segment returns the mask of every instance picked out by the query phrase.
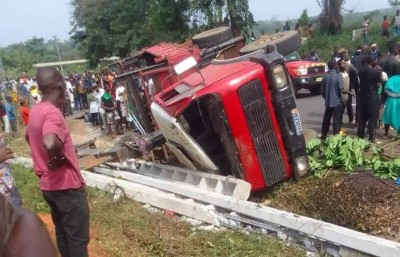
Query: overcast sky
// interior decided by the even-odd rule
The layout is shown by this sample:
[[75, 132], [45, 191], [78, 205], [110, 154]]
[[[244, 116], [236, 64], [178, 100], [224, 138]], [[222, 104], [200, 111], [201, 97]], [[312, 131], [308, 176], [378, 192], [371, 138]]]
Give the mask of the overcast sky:
[[[69, 4], [70, 0], [41, 0], [37, 1], [31, 0], [0, 0], [0, 8], [1, 12], [0, 19], [0, 47], [8, 45], [13, 43], [22, 42], [35, 36], [49, 39], [55, 36], [63, 40], [69, 38], [71, 9]], [[254, 15], [256, 20], [264, 20], [272, 18], [282, 19], [295, 18], [300, 17], [302, 10], [307, 9], [310, 16], [316, 15], [320, 13], [320, 9], [315, 0], [249, 0], [250, 4], [250, 9]], [[370, 11], [375, 9], [388, 7], [387, 0], [347, 0], [346, 8], [358, 11]]]

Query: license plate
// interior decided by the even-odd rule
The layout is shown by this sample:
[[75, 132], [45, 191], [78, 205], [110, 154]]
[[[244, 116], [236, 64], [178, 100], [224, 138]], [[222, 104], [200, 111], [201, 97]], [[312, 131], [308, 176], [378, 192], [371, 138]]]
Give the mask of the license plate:
[[316, 77], [316, 82], [321, 82], [322, 81], [322, 77], [318, 77], [317, 79]]
[[291, 112], [295, 128], [296, 135], [299, 136], [303, 134], [303, 132], [301, 122], [300, 115], [297, 108], [293, 109], [292, 108]]

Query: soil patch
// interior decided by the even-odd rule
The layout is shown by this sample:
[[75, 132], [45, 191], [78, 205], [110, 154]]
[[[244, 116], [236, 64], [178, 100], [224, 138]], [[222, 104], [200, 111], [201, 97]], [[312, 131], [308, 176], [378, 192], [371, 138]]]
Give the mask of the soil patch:
[[[91, 236], [91, 240], [88, 247], [89, 256], [94, 257], [109, 257], [113, 255], [109, 254], [107, 250], [102, 248], [98, 246], [99, 238], [95, 235], [98, 234], [94, 231], [96, 231], [92, 226], [91, 229], [91, 233], [90, 231]], [[52, 239], [55, 246], [56, 246], [55, 228], [51, 218], [50, 214], [39, 214], [39, 216], [45, 225], [50, 234], [51, 238]], [[60, 257], [59, 253], [57, 257]]]
[[360, 231], [400, 242], [400, 219], [398, 215], [400, 212], [400, 187], [391, 181], [384, 181], [363, 170], [360, 170], [353, 174], [347, 175], [338, 172], [334, 172], [322, 179], [313, 178], [309, 178], [294, 184], [283, 185], [263, 200], [266, 205], [308, 216]]

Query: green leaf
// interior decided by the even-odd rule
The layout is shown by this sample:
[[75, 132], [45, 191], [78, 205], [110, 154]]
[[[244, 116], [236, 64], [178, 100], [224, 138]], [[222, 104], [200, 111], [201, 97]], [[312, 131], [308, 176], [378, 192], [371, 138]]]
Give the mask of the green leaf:
[[381, 168], [382, 162], [378, 160], [378, 161], [375, 162], [373, 167], [375, 171], [376, 170], [379, 170], [380, 166]]
[[332, 167], [333, 165], [333, 161], [331, 160], [327, 160], [326, 163], [327, 168], [328, 167]]

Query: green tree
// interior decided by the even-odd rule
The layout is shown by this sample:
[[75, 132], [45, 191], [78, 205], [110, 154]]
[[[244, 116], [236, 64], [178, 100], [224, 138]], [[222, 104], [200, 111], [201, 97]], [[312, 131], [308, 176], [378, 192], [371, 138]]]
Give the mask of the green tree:
[[238, 36], [242, 33], [244, 33], [248, 34], [252, 26], [256, 25], [255, 24], [254, 18], [252, 13], [251, 13], [249, 9], [248, 0], [227, 0], [227, 7], [231, 24], [231, 26], [234, 36]]
[[165, 40], [176, 42], [182, 40], [188, 32], [188, 19], [189, 0], [183, 0], [171, 1], [165, 0], [72, 0], [71, 4], [73, 9], [73, 28], [71, 32], [73, 38], [85, 53], [86, 57], [91, 60], [92, 65], [97, 64], [101, 58], [113, 55], [117, 55], [121, 57], [129, 56], [133, 51], [157, 42]]
[[327, 33], [330, 35], [335, 35], [339, 33], [341, 31], [343, 18], [342, 19], [341, 11], [346, 1], [347, 0], [317, 0], [317, 2], [321, 8], [322, 10], [320, 16], [320, 27], [322, 31]]
[[234, 35], [237, 36], [243, 33], [248, 33], [253, 25], [255, 25], [254, 18], [252, 14], [249, 10], [248, 0], [192, 0], [191, 4], [194, 20], [196, 23], [205, 24], [204, 28], [209, 29], [224, 25], [230, 25], [232, 29]]
[[389, 5], [396, 7], [394, 6], [399, 6], [400, 4], [400, 0], [388, 0]]
[[299, 21], [300, 26], [302, 26], [303, 27], [308, 25], [309, 24], [309, 20], [308, 13], [307, 9], [304, 9], [298, 21]]
[[[35, 63], [50, 62], [58, 61], [58, 56], [57, 54], [54, 40], [45, 41], [43, 38], [34, 37], [22, 43], [13, 44], [0, 49], [0, 53], [2, 60], [6, 76], [15, 78], [22, 72], [27, 72], [29, 76], [35, 76], [35, 69], [33, 66]], [[59, 42], [60, 54], [63, 60], [70, 60], [81, 59], [82, 57], [78, 49], [73, 44], [70, 40], [63, 42]], [[83, 70], [86, 67], [82, 66]]]
[[191, 34], [195, 34], [201, 29], [208, 29], [230, 23], [235, 35], [249, 31], [254, 22], [253, 16], [249, 10], [248, 0], [127, 0], [72, 0], [71, 5], [73, 10], [72, 21], [73, 28], [71, 32], [73, 39], [85, 54], [86, 58], [90, 59], [92, 65], [97, 64], [101, 58], [108, 56], [115, 55], [126, 57], [136, 50], [161, 41], [181, 42]]
[[150, 34], [152, 37], [150, 41], [154, 43], [162, 41], [177, 42], [181, 42], [187, 37], [189, 29], [188, 25], [190, 20], [189, 13], [190, 4], [188, 0], [173, 1], [167, 0], [158, 0], [156, 1], [152, 0], [149, 9], [149, 19], [145, 25], [150, 28], [151, 33]]

